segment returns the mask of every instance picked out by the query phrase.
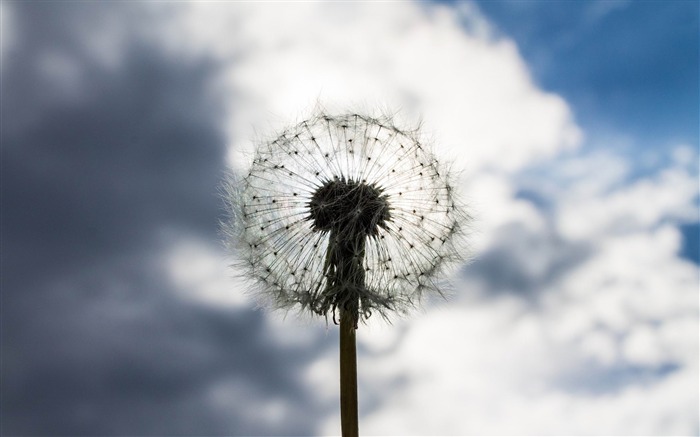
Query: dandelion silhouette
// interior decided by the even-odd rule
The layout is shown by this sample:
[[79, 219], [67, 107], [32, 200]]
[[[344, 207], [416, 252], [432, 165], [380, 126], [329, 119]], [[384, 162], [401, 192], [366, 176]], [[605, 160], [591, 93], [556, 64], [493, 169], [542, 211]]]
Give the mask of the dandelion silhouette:
[[417, 304], [426, 292], [440, 293], [439, 281], [443, 268], [461, 257], [456, 238], [466, 217], [455, 200], [449, 172], [419, 140], [419, 130], [400, 130], [389, 117], [377, 119], [357, 114], [334, 116], [322, 113], [283, 132], [274, 140], [259, 145], [249, 172], [240, 180], [227, 182], [226, 199], [233, 219], [223, 225], [229, 241], [245, 264], [247, 275], [257, 283], [261, 298], [274, 307], [288, 309], [297, 306], [340, 323], [341, 351], [341, 421], [344, 435], [358, 435], [355, 338], [358, 322], [378, 313], [386, 318], [393, 312], [404, 312]]

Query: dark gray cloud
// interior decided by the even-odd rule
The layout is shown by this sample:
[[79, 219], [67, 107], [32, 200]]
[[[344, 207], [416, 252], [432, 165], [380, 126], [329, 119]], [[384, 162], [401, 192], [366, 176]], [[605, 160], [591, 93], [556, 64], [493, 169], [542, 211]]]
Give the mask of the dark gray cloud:
[[538, 297], [550, 287], [554, 287], [569, 272], [594, 254], [594, 248], [592, 244], [568, 241], [557, 234], [553, 227], [544, 231], [535, 231], [520, 223], [514, 223], [501, 228], [495, 241], [471, 264], [464, 269], [464, 273], [467, 277], [480, 279], [487, 285], [486, 289], [495, 296], [506, 294], [517, 295], [528, 301], [535, 303]]
[[[295, 379], [312, 350], [281, 350], [263, 337], [262, 316], [253, 312], [216, 310], [180, 299], [159, 261], [172, 235], [184, 235], [215, 242], [221, 207], [216, 188], [225, 170], [221, 102], [207, 93], [207, 85], [218, 65], [207, 59], [182, 60], [169, 57], [148, 41], [129, 37], [117, 66], [104, 65], [86, 48], [95, 28], [142, 15], [129, 4], [27, 2], [12, 4], [16, 45], [5, 58], [2, 81], [2, 435], [156, 435], [311, 434], [315, 426], [313, 404]], [[253, 404], [267, 398], [281, 398], [295, 405], [278, 424], [257, 421], [235, 403], [218, 405], [211, 392], [235, 380], [254, 388], [248, 393], [229, 393]], [[79, 87], [72, 91], [60, 74], [50, 74], [41, 60], [47, 56], [70, 60], [70, 73], [79, 76]]]

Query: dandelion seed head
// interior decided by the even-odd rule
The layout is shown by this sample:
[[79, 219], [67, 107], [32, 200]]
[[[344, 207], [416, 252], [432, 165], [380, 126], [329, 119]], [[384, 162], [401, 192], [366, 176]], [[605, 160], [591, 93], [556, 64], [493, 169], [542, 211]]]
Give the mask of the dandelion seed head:
[[445, 267], [463, 258], [460, 234], [469, 217], [455, 197], [449, 172], [420, 140], [418, 131], [397, 128], [390, 117], [378, 119], [355, 114], [335, 115], [321, 113], [280, 133], [275, 140], [260, 143], [246, 177], [226, 181], [224, 196], [232, 217], [222, 225], [228, 243], [235, 251], [248, 277], [257, 283], [261, 299], [276, 308], [298, 308], [326, 316], [338, 310], [351, 310], [361, 319], [376, 312], [386, 317], [393, 312], [402, 312], [417, 304], [425, 292], [440, 293], [440, 279]]

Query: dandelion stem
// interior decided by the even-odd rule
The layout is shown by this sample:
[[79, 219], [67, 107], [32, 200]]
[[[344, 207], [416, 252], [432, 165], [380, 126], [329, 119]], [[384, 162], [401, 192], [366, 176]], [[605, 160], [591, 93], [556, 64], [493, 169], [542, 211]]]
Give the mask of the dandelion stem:
[[339, 334], [340, 338], [340, 400], [342, 437], [359, 437], [358, 412], [357, 364], [356, 353], [356, 331], [359, 318], [359, 307], [360, 302], [359, 293], [365, 288], [365, 278], [363, 264], [366, 238], [364, 234], [348, 234], [332, 230], [330, 237], [330, 243], [328, 249], [330, 287], [334, 292], [330, 294], [333, 308], [337, 308], [340, 316]]
[[340, 400], [342, 437], [355, 437], [359, 436], [358, 423], [357, 369], [356, 352], [356, 336], [355, 317], [352, 311], [345, 311], [341, 310], [339, 332], [340, 330]]

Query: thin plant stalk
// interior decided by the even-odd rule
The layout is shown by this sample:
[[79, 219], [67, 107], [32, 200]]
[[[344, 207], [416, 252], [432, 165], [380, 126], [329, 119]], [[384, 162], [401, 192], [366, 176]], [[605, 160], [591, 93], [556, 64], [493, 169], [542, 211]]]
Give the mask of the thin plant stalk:
[[349, 311], [342, 312], [341, 310], [339, 332], [340, 330], [340, 401], [342, 437], [358, 437], [359, 433], [358, 417], [357, 363], [356, 358], [356, 330], [354, 321], [354, 317]]
[[[359, 298], [356, 292], [365, 288], [365, 278], [363, 266], [365, 250], [365, 233], [347, 232], [347, 225], [332, 230], [326, 259], [327, 265], [327, 272], [332, 279], [328, 282], [330, 292], [328, 297], [332, 302], [333, 307], [338, 309], [340, 317], [339, 329], [340, 393], [341, 431], [342, 437], [359, 437], [357, 370], [356, 345], [356, 332], [359, 316]], [[355, 204], [347, 206], [357, 208]]]

